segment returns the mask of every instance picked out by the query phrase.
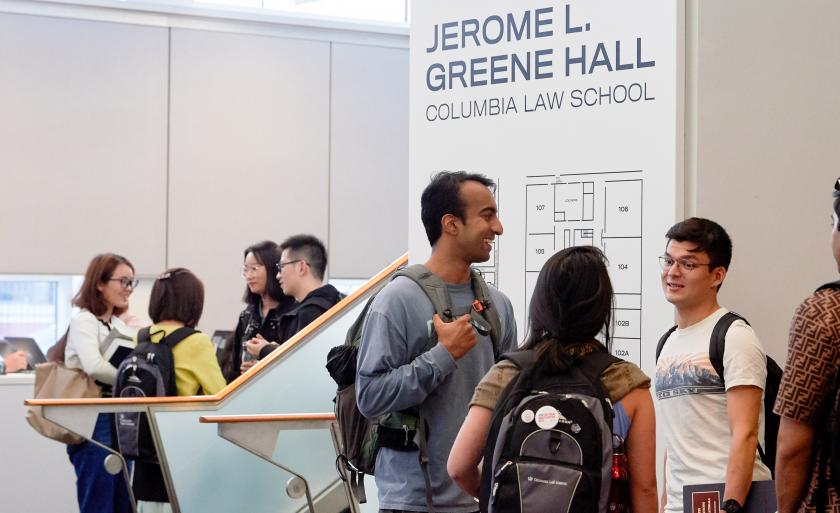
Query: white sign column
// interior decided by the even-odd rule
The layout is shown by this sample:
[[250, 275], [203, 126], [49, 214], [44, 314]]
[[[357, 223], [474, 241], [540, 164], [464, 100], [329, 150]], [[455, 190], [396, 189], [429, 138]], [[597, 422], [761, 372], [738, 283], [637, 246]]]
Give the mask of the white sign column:
[[426, 0], [413, 3], [411, 32], [410, 127], [410, 253], [412, 261], [424, 262], [430, 251], [419, 216], [419, 195], [433, 173], [446, 169], [484, 173], [498, 182], [497, 197], [505, 233], [497, 241], [491, 260], [481, 266], [495, 284], [513, 300], [520, 336], [525, 337], [527, 303], [542, 264], [555, 252], [572, 245], [593, 245], [602, 249], [610, 260], [610, 273], [616, 293], [613, 352], [640, 365], [648, 374], [653, 375], [653, 354], [659, 335], [672, 324], [672, 308], [662, 299], [657, 258], [664, 250], [664, 233], [675, 221], [677, 186], [677, 19], [677, 3], [646, 1], [631, 2], [575, 1], [561, 3], [531, 0], [523, 2]]

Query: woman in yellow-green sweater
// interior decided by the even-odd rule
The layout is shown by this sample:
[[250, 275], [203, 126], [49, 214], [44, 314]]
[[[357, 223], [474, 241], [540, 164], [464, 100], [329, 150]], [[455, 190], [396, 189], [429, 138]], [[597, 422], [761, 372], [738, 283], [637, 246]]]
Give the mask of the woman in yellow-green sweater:
[[[183, 268], [173, 268], [162, 274], [155, 282], [152, 289], [149, 306], [149, 315], [154, 324], [149, 328], [151, 342], [158, 342], [181, 327], [195, 328], [203, 312], [204, 288], [202, 283], [190, 270]], [[217, 394], [226, 383], [216, 358], [214, 345], [205, 333], [195, 332], [175, 345], [172, 349], [177, 395], [184, 396], [203, 394]], [[138, 513], [161, 513], [172, 512], [159, 465], [138, 462], [135, 467], [133, 490], [138, 503]]]

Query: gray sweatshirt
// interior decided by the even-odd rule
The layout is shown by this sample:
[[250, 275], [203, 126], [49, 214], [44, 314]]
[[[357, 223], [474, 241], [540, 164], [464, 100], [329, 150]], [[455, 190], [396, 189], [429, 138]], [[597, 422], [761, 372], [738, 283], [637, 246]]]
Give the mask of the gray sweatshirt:
[[[375, 298], [363, 327], [357, 374], [357, 400], [362, 415], [372, 417], [418, 405], [429, 426], [428, 441], [429, 469], [434, 491], [434, 502], [437, 509], [449, 513], [465, 513], [479, 510], [477, 502], [462, 490], [447, 476], [446, 465], [451, 447], [467, 412], [474, 388], [494, 363], [492, 342], [489, 336], [479, 336], [478, 344], [456, 362], [444, 346], [438, 343], [431, 350], [424, 352], [432, 329], [433, 306], [420, 287], [409, 278], [399, 276], [386, 286]], [[414, 511], [426, 511], [425, 481], [419, 464], [417, 451], [403, 452], [382, 448], [377, 457], [375, 478], [378, 491], [380, 508]], [[490, 288], [492, 307], [497, 309], [502, 325], [500, 354], [516, 349], [516, 329], [511, 302], [500, 291]], [[468, 282], [462, 285], [447, 285], [455, 308], [466, 307], [476, 299]]]

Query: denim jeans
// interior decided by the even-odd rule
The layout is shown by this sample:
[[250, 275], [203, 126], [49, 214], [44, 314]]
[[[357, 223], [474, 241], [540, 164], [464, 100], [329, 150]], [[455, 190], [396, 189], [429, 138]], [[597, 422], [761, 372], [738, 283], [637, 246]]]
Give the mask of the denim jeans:
[[[70, 460], [74, 466], [77, 479], [77, 496], [80, 513], [131, 513], [130, 501], [122, 474], [112, 475], [106, 472], [103, 462], [108, 453], [103, 449], [89, 442], [76, 445], [68, 445], [67, 452]], [[94, 430], [93, 439], [109, 447], [113, 447], [112, 434], [113, 414], [100, 414], [97, 419]]]

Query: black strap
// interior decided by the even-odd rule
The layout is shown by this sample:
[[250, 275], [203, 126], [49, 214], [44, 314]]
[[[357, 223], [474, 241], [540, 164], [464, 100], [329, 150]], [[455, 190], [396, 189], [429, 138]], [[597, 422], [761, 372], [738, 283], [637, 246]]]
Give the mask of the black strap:
[[[605, 350], [594, 350], [582, 357], [577, 359], [573, 359], [569, 356], [569, 364], [577, 364], [587, 377], [595, 379], [600, 383], [600, 377], [607, 368], [613, 364], [623, 360], [611, 354]], [[534, 350], [520, 350], [504, 354], [501, 358], [512, 361], [518, 367], [523, 371], [529, 369], [535, 365], [537, 361], [537, 357]]]
[[504, 354], [501, 358], [503, 360], [510, 360], [522, 370], [532, 367], [536, 362], [536, 353], [532, 350], [520, 350]]
[[364, 478], [365, 474], [363, 472], [355, 470], [351, 470], [351, 480], [350, 484], [353, 494], [361, 505], [367, 502], [366, 493], [364, 485]]
[[840, 281], [837, 281], [833, 282], [827, 283], [823, 285], [816, 289], [816, 291], [819, 291], [829, 289], [840, 289]]
[[[725, 338], [729, 328], [735, 321], [740, 320], [749, 325], [748, 321], [738, 313], [730, 311], [723, 315], [717, 322], [714, 327], [710, 338], [709, 355], [710, 362], [716, 372], [720, 378], [725, 388], [724, 367], [723, 359], [725, 350]], [[763, 462], [766, 458], [764, 448], [759, 444], [757, 444], [757, 449], [759, 456]], [[765, 417], [772, 413], [765, 411]], [[768, 360], [771, 358], [766, 356]]]
[[657, 363], [665, 343], [672, 333], [678, 328], [674, 325], [659, 339], [656, 350], [655, 357], [655, 363]]
[[[716, 323], [710, 338], [709, 353], [710, 361], [714, 369], [723, 381], [724, 375], [723, 356], [725, 349], [725, 336], [730, 326], [737, 320], [742, 320], [748, 325], [750, 324], [744, 317], [734, 312], [727, 312]], [[657, 345], [656, 352], [657, 363], [665, 343], [670, 336], [677, 328], [676, 324], [668, 330], [660, 339]]]
[[[829, 422], [830, 408], [824, 407], [823, 411], [827, 412], [823, 420], [822, 431], [818, 438], [820, 442], [820, 451], [818, 465], [818, 481], [814, 496], [816, 511], [820, 512], [825, 511], [825, 507], [828, 501], [829, 487], [829, 482], [827, 474], [829, 465], [828, 460], [832, 445], [832, 433], [829, 427]], [[836, 393], [837, 389], [835, 388], [831, 398], [836, 400]], [[827, 407], [831, 404], [827, 398], [824, 403]]]
[[418, 456], [425, 483], [426, 500], [428, 513], [435, 513], [433, 501], [433, 490], [428, 467], [429, 465], [429, 459], [427, 445], [427, 427], [424, 418], [420, 415], [417, 425], [417, 434]]
[[599, 378], [607, 368], [615, 363], [621, 362], [621, 359], [607, 352], [608, 351], [595, 350], [584, 356], [580, 362], [580, 367], [588, 374]]
[[[748, 321], [738, 313], [730, 311], [723, 315], [716, 323], [710, 336], [709, 351], [709, 359], [713, 368], [720, 378], [725, 388], [724, 367], [723, 359], [725, 351], [725, 338], [729, 328], [735, 321], [740, 320], [749, 325]], [[657, 346], [656, 355], [657, 362], [663, 347], [668, 338], [678, 327], [674, 326], [662, 336]], [[757, 450], [761, 461], [765, 460], [765, 452], [761, 445], [757, 443]], [[822, 287], [825, 288], [834, 284], [827, 284]], [[840, 287], [840, 281], [835, 283]], [[764, 414], [769, 415], [769, 411]]]
[[[159, 343], [167, 345], [171, 349], [172, 349], [183, 340], [196, 333], [199, 331], [189, 327], [183, 326], [175, 330], [168, 335], [165, 335]], [[144, 328], [148, 332], [149, 328]]]
[[365, 474], [350, 463], [343, 453], [337, 456], [335, 463], [337, 473], [340, 479], [348, 484], [352, 495], [361, 505], [367, 502], [364, 484], [364, 478]]
[[744, 317], [734, 312], [728, 312], [718, 320], [713, 329], [710, 340], [709, 353], [709, 359], [714, 369], [725, 385], [723, 357], [725, 350], [725, 340], [726, 334], [730, 326], [737, 320], [742, 320], [748, 325], [750, 324]]

